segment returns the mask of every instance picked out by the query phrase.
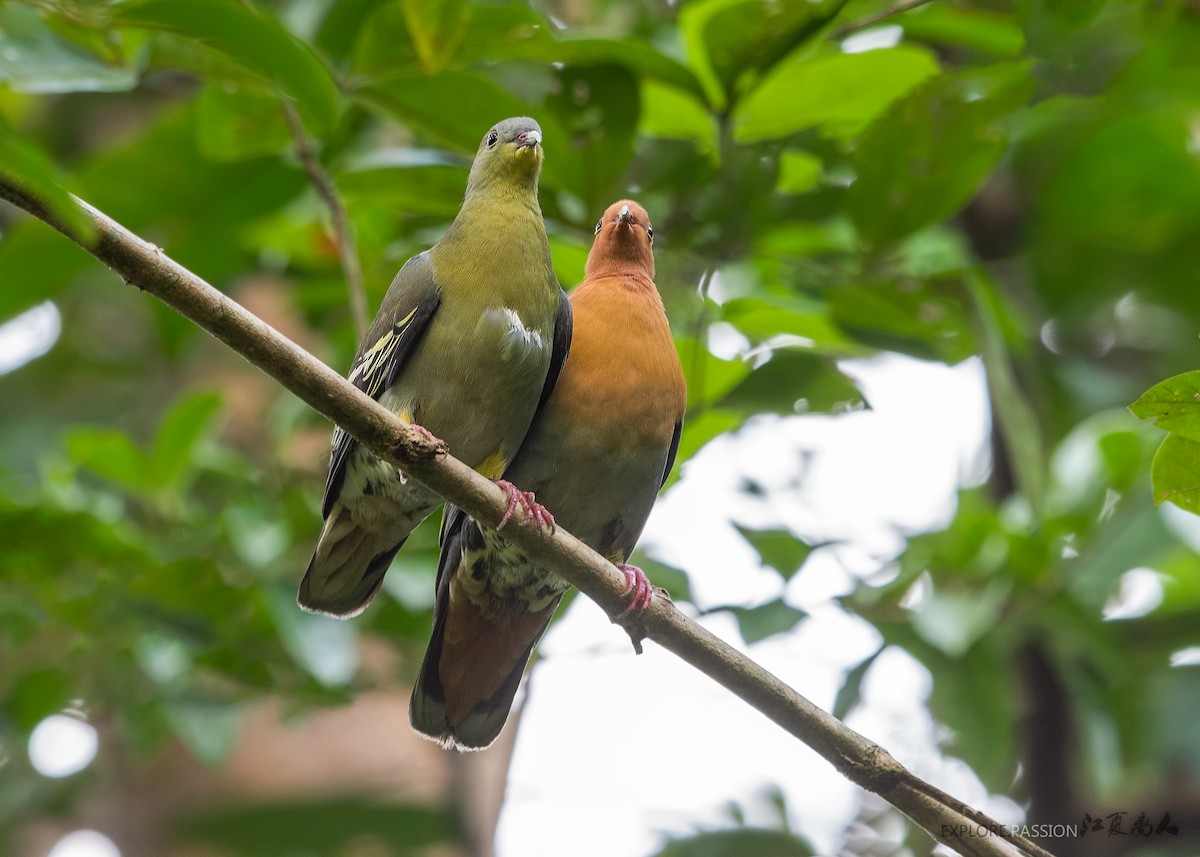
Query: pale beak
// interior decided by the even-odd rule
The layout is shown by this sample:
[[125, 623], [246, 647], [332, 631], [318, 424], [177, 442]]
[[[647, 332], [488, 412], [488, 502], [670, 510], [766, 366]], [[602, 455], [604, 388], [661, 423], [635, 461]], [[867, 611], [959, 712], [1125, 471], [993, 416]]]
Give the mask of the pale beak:
[[622, 223], [629, 224], [631, 217], [631, 212], [628, 205], [623, 205], [618, 214], [618, 218]]
[[530, 130], [520, 134], [516, 139], [515, 144], [517, 150], [527, 147], [535, 147], [541, 143], [542, 137], [540, 132], [536, 130]]

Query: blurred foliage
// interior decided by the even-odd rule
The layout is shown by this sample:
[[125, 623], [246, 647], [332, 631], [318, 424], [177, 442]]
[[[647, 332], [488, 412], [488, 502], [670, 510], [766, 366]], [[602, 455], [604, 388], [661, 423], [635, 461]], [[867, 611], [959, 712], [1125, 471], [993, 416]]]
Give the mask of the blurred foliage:
[[187, 840], [217, 845], [240, 857], [286, 857], [300, 853], [333, 854], [345, 853], [348, 831], [353, 831], [353, 846], [358, 852], [385, 855], [401, 855], [413, 853], [446, 840], [453, 833], [453, 819], [445, 812], [402, 805], [390, 806], [350, 798], [309, 804], [259, 805], [206, 814], [189, 820], [178, 833]]
[[1155, 498], [1158, 503], [1169, 501], [1191, 512], [1200, 514], [1200, 371], [1193, 371], [1160, 382], [1140, 397], [1130, 408], [1135, 415], [1152, 421], [1160, 428], [1169, 432], [1155, 456], [1152, 471]]
[[[791, 829], [786, 796], [779, 787], [768, 785], [747, 803], [731, 802], [722, 807], [720, 814], [728, 816], [728, 828], [721, 830], [707, 830], [672, 840], [652, 857], [735, 857], [752, 854], [756, 857], [812, 857], [818, 853], [804, 838]], [[769, 818], [770, 825], [749, 825], [747, 816], [752, 813]]]
[[[835, 414], [868, 406], [838, 360], [888, 351], [952, 365], [977, 356], [986, 368], [994, 420], [991, 480], [965, 489], [945, 530], [915, 535], [839, 601], [928, 668], [947, 751], [967, 761], [991, 791], [1029, 796], [1029, 749], [1012, 729], [1040, 692], [1020, 667], [1031, 646], [1044, 658], [1076, 740], [1066, 749], [1081, 800], [1108, 801], [1154, 786], [1200, 754], [1200, 733], [1171, 726], [1194, 721], [1200, 586], [1194, 532], [1153, 505], [1158, 498], [1196, 510], [1200, 472], [1194, 394], [1197, 353], [1196, 249], [1200, 244], [1200, 20], [1193, 2], [936, 0], [861, 28], [889, 7], [883, 0], [690, 0], [674, 3], [372, 0], [44, 0], [0, 3], [0, 167], [63, 212], [69, 190], [123, 222], [338, 367], [348, 366], [355, 343], [327, 213], [305, 178], [281, 104], [293, 104], [350, 211], [373, 306], [401, 262], [437, 239], [460, 203], [470, 154], [489, 123], [512, 114], [536, 115], [547, 136], [542, 198], [559, 277], [578, 282], [596, 215], [616, 197], [635, 194], [656, 219], [658, 272], [690, 387], [680, 463], [758, 414]], [[358, 669], [358, 637], [368, 634], [415, 653], [428, 632], [435, 533], [421, 529], [387, 579], [386, 596], [352, 624], [299, 615], [292, 594], [314, 538], [328, 427], [167, 309], [146, 300], [45, 227], [0, 211], [0, 320], [53, 300], [64, 326], [52, 352], [0, 379], [0, 742], [14, 758], [39, 719], [71, 705], [114, 727], [112, 738], [136, 758], [152, 759], [173, 734], [206, 761], [222, 757], [247, 703], [274, 696], [291, 712], [344, 702], [372, 684]], [[0, 794], [0, 826], [66, 807], [87, 790], [10, 763]], [[793, 531], [743, 528], [746, 541], [785, 582], [803, 568], [812, 548]], [[783, 598], [729, 607], [748, 642], [793, 629], [806, 615]], [[735, 830], [673, 844], [663, 854], [804, 853], [768, 831], [737, 847]], [[1135, 568], [1153, 569], [1162, 601], [1135, 618], [1107, 621], [1104, 612]], [[255, 816], [195, 826], [243, 853], [268, 853], [235, 838]], [[851, 669], [836, 702], [839, 716], [853, 711], [875, 656]], [[677, 599], [691, 598], [686, 571], [643, 562]], [[1172, 433], [1151, 463], [1158, 438], [1123, 407], [1163, 377], [1134, 410]], [[446, 833], [434, 816], [411, 832], [414, 847]], [[368, 808], [360, 821], [386, 837], [392, 823]], [[736, 357], [708, 343], [733, 331], [742, 345]]]

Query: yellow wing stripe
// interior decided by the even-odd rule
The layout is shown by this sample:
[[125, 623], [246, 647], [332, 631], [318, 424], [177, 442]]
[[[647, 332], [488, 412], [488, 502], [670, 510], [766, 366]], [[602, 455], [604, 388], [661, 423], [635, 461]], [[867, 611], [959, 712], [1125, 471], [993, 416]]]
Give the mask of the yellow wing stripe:
[[394, 354], [417, 311], [415, 306], [406, 317], [400, 320], [365, 352], [353, 368], [349, 376], [350, 381], [358, 384], [370, 397], [377, 398], [387, 374], [386, 369], [390, 364]]

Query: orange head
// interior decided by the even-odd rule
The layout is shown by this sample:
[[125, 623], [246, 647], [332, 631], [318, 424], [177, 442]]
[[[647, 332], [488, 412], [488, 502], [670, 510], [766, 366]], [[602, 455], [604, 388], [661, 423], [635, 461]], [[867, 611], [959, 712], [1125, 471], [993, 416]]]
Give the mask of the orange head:
[[632, 267], [641, 271], [652, 280], [654, 276], [653, 243], [653, 230], [646, 212], [639, 204], [631, 200], [622, 200], [610, 205], [596, 225], [594, 245], [588, 257], [585, 272], [587, 276], [601, 275]]

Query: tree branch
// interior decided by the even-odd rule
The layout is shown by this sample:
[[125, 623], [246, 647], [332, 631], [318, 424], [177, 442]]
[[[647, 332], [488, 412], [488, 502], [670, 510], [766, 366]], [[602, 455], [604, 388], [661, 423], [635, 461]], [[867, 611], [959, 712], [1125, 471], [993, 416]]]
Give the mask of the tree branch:
[[322, 165], [294, 107], [290, 102], [283, 100], [281, 104], [295, 143], [297, 154], [314, 187], [328, 209], [340, 262], [345, 278], [352, 321], [359, 339], [365, 336], [369, 322], [362, 269], [352, 228], [344, 206], [333, 181]]
[[828, 39], [839, 40], [860, 31], [868, 29], [891, 17], [921, 6], [931, 0], [902, 0], [902, 1], [875, 14], [846, 25], [830, 33]]
[[[95, 238], [80, 238], [40, 200], [0, 173], [0, 199], [5, 199], [64, 233], [129, 283], [154, 295], [209, 332], [328, 418], [334, 421], [381, 458], [402, 469], [489, 527], [498, 525], [508, 504], [501, 488], [449, 455], [444, 443], [432, 443], [307, 352], [152, 245], [82, 201], [75, 200], [95, 229]], [[665, 596], [659, 595], [630, 634], [644, 634], [717, 681], [819, 753], [849, 780], [882, 796], [939, 841], [966, 857], [1011, 857], [1020, 853], [1013, 843], [1031, 857], [1052, 857], [1049, 853], [913, 775], [882, 748], [867, 740], [680, 612]], [[542, 532], [523, 519], [505, 530], [506, 538], [533, 560], [552, 570], [597, 602], [614, 622], [623, 623], [626, 581], [613, 565], [565, 531]]]

